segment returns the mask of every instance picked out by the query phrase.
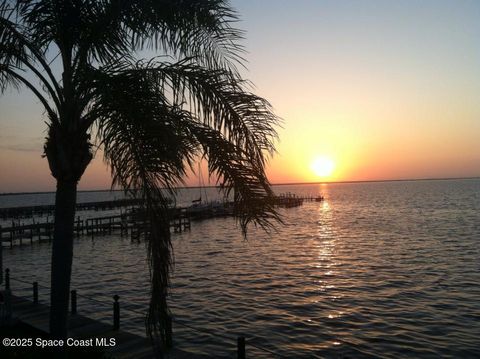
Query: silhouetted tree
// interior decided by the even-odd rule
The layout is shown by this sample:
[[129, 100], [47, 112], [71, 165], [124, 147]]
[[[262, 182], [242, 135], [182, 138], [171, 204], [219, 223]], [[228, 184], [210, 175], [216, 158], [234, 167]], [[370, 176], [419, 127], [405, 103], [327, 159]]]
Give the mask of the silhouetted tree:
[[[73, 231], [77, 184], [92, 158], [94, 145], [103, 148], [104, 159], [111, 169], [114, 185], [119, 185], [128, 192], [143, 199], [150, 226], [147, 236], [151, 283], [151, 298], [147, 324], [149, 334], [161, 335], [166, 314], [170, 271], [172, 263], [169, 224], [166, 196], [174, 195], [175, 189], [198, 154], [207, 158], [209, 172], [215, 175], [227, 194], [233, 190], [236, 214], [244, 231], [249, 221], [266, 227], [278, 218], [271, 200], [272, 192], [264, 171], [266, 156], [272, 153], [277, 119], [272, 113], [268, 102], [250, 92], [249, 84], [241, 78], [235, 66], [242, 65], [241, 32], [232, 26], [238, 17], [226, 1], [220, 0], [20, 0], [1, 2], [0, 7], [0, 89], [25, 87], [32, 91], [45, 108], [48, 130], [44, 151], [57, 186], [55, 205], [55, 221], [52, 257], [50, 330], [54, 337], [65, 337], [73, 250]], [[141, 61], [148, 52], [161, 56]]]

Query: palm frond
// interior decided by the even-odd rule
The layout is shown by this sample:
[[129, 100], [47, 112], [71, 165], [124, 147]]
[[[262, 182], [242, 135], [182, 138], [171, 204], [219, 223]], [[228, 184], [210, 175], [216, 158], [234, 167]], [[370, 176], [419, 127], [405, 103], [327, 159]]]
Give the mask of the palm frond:
[[94, 91], [95, 101], [91, 110], [92, 118], [96, 119], [99, 127], [99, 137], [107, 155], [115, 169], [114, 180], [129, 188], [135, 188], [137, 183], [125, 182], [126, 177], [121, 178], [117, 177], [127, 173], [132, 180], [139, 177], [140, 169], [133, 173], [131, 164], [141, 162], [144, 171], [155, 174], [158, 185], [168, 188], [174, 188], [185, 174], [185, 159], [191, 160], [190, 155], [194, 146], [185, 134], [184, 121], [180, 119], [188, 114], [171, 104], [161, 90], [152, 85], [148, 78], [145, 78], [134, 72], [123, 72], [111, 74], [100, 73], [95, 84]]
[[195, 57], [199, 63], [210, 68], [222, 67], [236, 70], [236, 66], [243, 61], [242, 55], [244, 51], [238, 42], [242, 37], [242, 32], [231, 25], [238, 20], [236, 13], [228, 7], [224, 0], [190, 0], [186, 1], [170, 0], [159, 1], [149, 0], [140, 1], [109, 1], [95, 2], [81, 8], [76, 14], [78, 21], [77, 37], [73, 41], [79, 45], [78, 58], [90, 58], [101, 63], [110, 63], [122, 57], [129, 56], [132, 46], [137, 50], [148, 48], [164, 51], [178, 58]]
[[164, 96], [144, 78], [134, 73], [124, 73], [108, 74], [103, 73], [97, 78], [95, 90], [95, 102], [91, 109], [98, 121], [98, 138], [104, 149], [105, 159], [110, 165], [114, 181], [135, 196], [141, 196], [145, 205], [145, 213], [148, 226], [146, 233], [150, 266], [151, 292], [151, 299], [147, 325], [148, 334], [152, 336], [159, 334], [164, 339], [165, 320], [168, 313], [167, 301], [169, 282], [169, 275], [172, 263], [172, 254], [169, 227], [170, 214], [164, 192], [160, 188], [166, 188], [168, 194], [174, 193], [174, 189], [182, 180], [185, 174], [185, 165], [191, 162], [196, 146], [194, 139], [188, 137], [184, 127], [186, 122], [183, 117], [188, 115], [170, 104]]
[[[106, 161], [110, 164], [114, 181], [133, 194], [140, 194], [145, 201], [146, 212], [149, 219], [148, 242], [151, 269], [152, 292], [158, 300], [152, 300], [148, 320], [150, 334], [162, 333], [165, 316], [168, 312], [166, 297], [168, 293], [168, 275], [171, 264], [170, 237], [168, 229], [168, 213], [163, 193], [159, 188], [164, 187], [168, 193], [174, 193], [174, 188], [183, 180], [187, 166], [191, 166], [196, 155], [204, 155], [209, 159], [209, 172], [218, 176], [220, 185], [228, 195], [234, 191], [235, 212], [246, 235], [247, 224], [252, 222], [268, 229], [274, 221], [280, 220], [273, 204], [273, 194], [264, 171], [263, 148], [272, 149], [267, 137], [274, 131], [272, 121], [276, 117], [266, 113], [265, 103], [251, 107], [260, 99], [251, 94], [244, 93], [233, 77], [224, 77], [221, 82], [210, 82], [211, 98], [206, 95], [200, 111], [189, 111], [175, 90], [179, 85], [172, 80], [177, 80], [171, 73], [182, 74], [182, 67], [174, 73], [173, 65], [152, 67], [142, 63], [132, 64], [125, 61], [109, 68], [94, 70], [95, 83], [91, 110], [92, 118], [97, 120], [99, 142], [103, 145]], [[215, 115], [225, 117], [223, 121], [216, 119]], [[203, 111], [217, 111], [217, 114], [208, 114]], [[199, 66], [196, 71], [205, 75]], [[228, 87], [227, 79], [233, 82]], [[223, 95], [215, 97], [216, 92]], [[167, 227], [158, 227], [159, 223]], [[234, 91], [239, 91], [237, 98]]]
[[274, 223], [282, 221], [274, 206], [274, 195], [264, 171], [264, 167], [243, 148], [225, 138], [220, 132], [202, 124], [195, 123], [190, 126], [191, 135], [195, 137], [208, 161], [209, 173], [214, 174], [220, 187], [228, 198], [233, 190], [235, 216], [240, 222], [242, 232], [246, 236], [249, 223], [258, 224], [267, 231], [272, 228]]
[[[23, 69], [27, 69], [31, 71], [41, 83], [43, 89], [59, 108], [62, 96], [60, 88], [43, 53], [32, 39], [28, 30], [23, 23], [19, 23], [15, 21], [16, 9], [9, 1], [3, 1], [0, 5], [0, 61], [2, 73], [0, 73], [0, 89], [6, 88], [5, 84], [12, 80], [12, 76], [7, 73], [14, 71], [19, 77], [23, 77], [20, 73]], [[33, 92], [38, 96], [39, 90]], [[44, 102], [45, 98], [39, 99]]]
[[270, 104], [264, 99], [251, 93], [246, 90], [248, 83], [238, 77], [230, 71], [222, 69], [211, 70], [195, 63], [193, 59], [186, 59], [176, 63], [160, 62], [154, 60], [146, 62], [138, 62], [133, 65], [127, 61], [118, 62], [111, 70], [115, 72], [124, 72], [137, 73], [147, 79], [163, 93], [168, 92], [176, 105], [193, 114], [202, 123], [223, 133], [228, 140], [233, 142], [248, 152], [250, 156], [263, 165], [265, 164], [265, 153], [270, 154], [274, 152], [274, 141], [277, 135], [274, 127], [279, 125], [279, 119], [272, 112]]
[[[186, 57], [195, 57], [198, 63], [209, 68], [216, 68], [220, 67], [232, 69], [236, 69], [236, 65], [242, 63], [244, 50], [239, 43], [244, 33], [231, 25], [238, 21], [238, 16], [225, 0], [185, 0], [181, 1], [171, 0], [159, 2], [152, 0], [141, 2], [135, 9], [146, 16], [142, 17], [136, 16], [135, 12], [131, 12], [125, 22], [129, 28], [133, 30], [133, 43], [139, 48], [148, 47], [164, 50], [175, 55], [179, 58]], [[137, 19], [146, 19], [139, 23]]]

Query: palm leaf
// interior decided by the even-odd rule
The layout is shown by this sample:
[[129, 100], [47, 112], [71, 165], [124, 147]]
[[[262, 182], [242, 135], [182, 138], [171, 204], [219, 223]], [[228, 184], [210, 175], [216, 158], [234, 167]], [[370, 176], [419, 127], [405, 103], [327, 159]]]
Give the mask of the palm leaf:
[[[209, 172], [218, 176], [220, 185], [227, 196], [234, 192], [235, 213], [245, 234], [249, 223], [253, 222], [270, 229], [272, 222], [280, 219], [273, 205], [273, 195], [264, 171], [264, 156], [260, 157], [262, 141], [254, 142], [260, 138], [264, 141], [273, 129], [268, 121], [275, 118], [268, 116], [260, 121], [266, 110], [262, 108], [257, 112], [258, 106], [249, 109], [248, 114], [253, 119], [240, 128], [227, 129], [225, 125], [230, 119], [219, 122], [200, 112], [186, 111], [183, 103], [176, 98], [173, 83], [168, 92], [164, 81], [158, 81], [165, 76], [163, 67], [143, 68], [141, 64], [129, 65], [125, 62], [107, 70], [97, 71], [91, 112], [97, 120], [99, 143], [103, 146], [106, 160], [111, 166], [114, 181], [134, 195], [140, 195], [144, 199], [149, 226], [147, 233], [153, 294], [157, 300], [151, 301], [148, 319], [149, 335], [161, 334], [167, 312], [168, 274], [172, 264], [170, 236], [168, 229], [169, 213], [166, 209], [165, 194], [157, 188], [163, 187], [172, 195], [175, 187], [182, 182], [187, 167], [192, 165], [194, 158], [199, 155], [209, 158]], [[237, 99], [231, 92], [228, 97], [211, 100], [219, 102], [223, 99], [227, 109], [237, 117], [231, 120], [240, 122], [252, 99], [257, 100], [253, 95], [240, 92]], [[210, 85], [213, 93], [222, 93], [227, 84], [224, 78], [219, 89], [213, 89], [217, 81]], [[241, 91], [241, 86], [232, 82], [229, 88]], [[231, 133], [242, 130], [242, 138]], [[225, 101], [232, 98], [237, 100], [233, 104]], [[173, 71], [173, 65], [168, 65], [168, 70]], [[219, 130], [223, 125], [226, 135]], [[235, 77], [229, 77], [230, 81], [234, 81]], [[218, 114], [225, 117], [224, 112]]]

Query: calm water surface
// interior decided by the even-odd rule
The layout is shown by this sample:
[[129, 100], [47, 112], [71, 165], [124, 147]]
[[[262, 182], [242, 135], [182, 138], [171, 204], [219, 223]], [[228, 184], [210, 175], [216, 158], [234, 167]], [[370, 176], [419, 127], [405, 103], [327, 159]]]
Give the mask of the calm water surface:
[[[277, 187], [276, 191], [303, 194], [323, 194], [327, 199], [322, 203], [306, 203], [301, 207], [283, 210], [285, 224], [269, 235], [253, 228], [246, 242], [232, 218], [193, 222], [191, 231], [173, 236], [176, 263], [170, 302], [177, 321], [174, 325], [175, 345], [190, 352], [219, 357], [235, 357], [235, 336], [244, 334], [250, 343], [292, 358], [329, 357], [435, 358], [439, 357], [480, 358], [480, 180], [453, 180], [288, 186]], [[105, 306], [79, 297], [79, 312], [110, 322], [112, 294], [119, 294], [122, 302], [122, 328], [144, 334], [143, 314], [148, 302], [148, 270], [145, 263], [145, 244], [131, 243], [128, 238], [113, 235], [94, 239], [83, 237], [76, 239], [72, 285], [81, 294], [106, 302]], [[50, 244], [44, 243], [4, 250], [4, 264], [11, 268], [13, 277], [49, 283]], [[247, 353], [256, 358], [273, 356], [247, 345]], [[184, 202], [199, 195], [193, 190], [181, 193]], [[11, 196], [0, 196], [0, 207], [12, 200]], [[20, 293], [24, 284], [11, 280], [15, 290]], [[203, 330], [203, 335], [179, 323]], [[48, 293], [41, 291], [45, 299]]]

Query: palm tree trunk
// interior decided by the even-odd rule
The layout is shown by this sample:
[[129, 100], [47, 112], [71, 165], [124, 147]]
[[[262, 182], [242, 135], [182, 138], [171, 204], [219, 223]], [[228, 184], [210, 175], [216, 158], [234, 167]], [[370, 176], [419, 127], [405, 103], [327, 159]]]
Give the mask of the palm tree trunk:
[[70, 286], [70, 282], [73, 254], [73, 248], [74, 222], [76, 201], [77, 183], [76, 181], [57, 180], [57, 187], [55, 205], [55, 213], [54, 236], [52, 251], [51, 274], [51, 300], [50, 323], [50, 331], [53, 338], [64, 339], [67, 337], [67, 322]]

